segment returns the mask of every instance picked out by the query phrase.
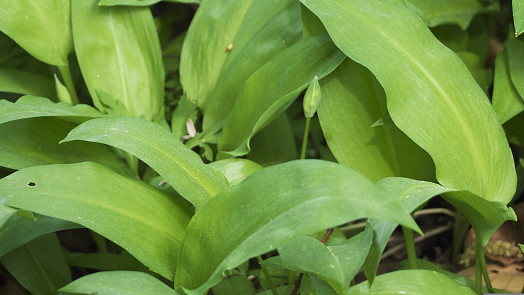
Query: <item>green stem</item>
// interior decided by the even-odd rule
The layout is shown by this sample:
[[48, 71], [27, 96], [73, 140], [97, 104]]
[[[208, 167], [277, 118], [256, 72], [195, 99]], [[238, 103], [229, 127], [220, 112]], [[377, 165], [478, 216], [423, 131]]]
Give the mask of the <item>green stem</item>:
[[488, 292], [492, 292], [492, 287], [488, 272], [487, 273], [487, 269], [483, 248], [480, 243], [477, 239], [476, 252], [476, 262], [479, 266], [483, 276], [485, 284], [488, 290]]
[[403, 232], [405, 240], [405, 243], [408, 260], [408, 264], [410, 269], [417, 269], [416, 254], [413, 231], [411, 229], [404, 227], [402, 227]]
[[257, 256], [257, 260], [265, 276], [270, 287], [271, 291], [273, 295], [278, 295], [278, 291], [277, 291], [275, 286], [268, 271], [267, 270], [266, 266], [262, 263], [262, 258], [261, 256]]
[[309, 130], [311, 118], [306, 118], [306, 122], [302, 147], [300, 159], [305, 159], [308, 139]]
[[125, 151], [123, 152], [127, 163], [133, 173], [138, 176], [138, 159], [133, 155]]
[[72, 105], [75, 105], [79, 103], [78, 97], [76, 91], [73, 81], [69, 66], [67, 65], [65, 66], [58, 66], [58, 68], [64, 81], [65, 85], [69, 92], [70, 93]]

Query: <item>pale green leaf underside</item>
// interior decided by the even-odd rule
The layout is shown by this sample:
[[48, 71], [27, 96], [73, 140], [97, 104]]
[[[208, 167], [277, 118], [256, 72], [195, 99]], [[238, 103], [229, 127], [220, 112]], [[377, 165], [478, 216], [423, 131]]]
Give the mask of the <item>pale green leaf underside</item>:
[[512, 155], [502, 129], [486, 96], [460, 59], [454, 53], [439, 42], [420, 19], [406, 7], [381, 0], [300, 0], [319, 17], [337, 46], [352, 59], [370, 69], [384, 88], [387, 95], [387, 106], [394, 123], [416, 143], [428, 152], [435, 162], [437, 179], [446, 187], [469, 190], [485, 199], [505, 203], [510, 201], [515, 191], [516, 177]]
[[457, 284], [445, 275], [434, 271], [424, 270], [406, 270], [402, 271], [396, 271], [382, 275], [377, 277], [371, 288], [367, 281], [361, 283], [349, 289], [345, 294], [348, 295], [380, 295], [384, 294], [394, 295], [398, 294], [411, 295], [418, 295], [422, 294], [429, 295], [439, 295], [443, 294], [456, 295], [475, 295], [476, 293], [471, 289]]
[[175, 138], [173, 134], [159, 125], [142, 119], [111, 116], [107, 116], [86, 122], [74, 129], [70, 133], [62, 142], [79, 140], [103, 143], [119, 148], [137, 157], [147, 164], [165, 178], [169, 184], [198, 209], [208, 200], [228, 185], [227, 181], [223, 175], [204, 164], [199, 156]]
[[0, 20], [0, 30], [11, 38], [32, 55], [43, 62], [58, 66], [64, 66], [68, 64], [68, 56], [73, 50], [73, 45], [71, 32], [70, 9], [70, 0], [49, 0], [43, 1], [21, 0], [0, 0]]
[[503, 50], [497, 57], [495, 61], [495, 75], [493, 89], [493, 95], [492, 102], [493, 108], [497, 115], [499, 121], [503, 124], [524, 110], [524, 101], [515, 88], [510, 76], [507, 52]]
[[181, 249], [175, 282], [177, 289], [182, 288], [189, 294], [202, 294], [221, 280], [223, 271], [237, 266], [250, 258], [281, 246], [295, 238], [360, 218], [372, 217], [391, 221], [395, 220], [411, 228], [418, 229], [411, 217], [384, 191], [359, 174], [347, 167], [331, 162], [315, 160], [289, 162], [265, 168], [256, 172], [237, 185], [233, 186], [217, 195], [198, 211], [189, 224]]
[[98, 5], [98, 0], [72, 0], [72, 18], [75, 50], [82, 73], [90, 94], [95, 105], [102, 111], [106, 108], [100, 100], [97, 91], [102, 91], [125, 106], [127, 113], [118, 115], [140, 117], [151, 119], [156, 118], [162, 110], [164, 94], [164, 71], [161, 50], [157, 32], [151, 12], [148, 7], [106, 7]]
[[434, 166], [430, 157], [408, 137], [391, 122], [380, 126], [373, 126], [375, 122], [387, 116], [386, 97], [380, 85], [369, 70], [353, 61], [347, 59], [332, 73], [321, 81], [322, 100], [318, 114], [323, 133], [330, 148], [338, 162], [354, 169], [375, 182], [385, 177], [398, 176], [429, 180], [434, 180]]
[[65, 292], [77, 294], [117, 295], [174, 295], [178, 294], [158, 279], [146, 273], [130, 271], [111, 271], [109, 272], [100, 272], [84, 276], [76, 280], [64, 287], [60, 289], [60, 292]]
[[71, 106], [71, 105], [64, 103], [54, 103], [49, 100], [50, 99], [28, 95], [20, 98], [14, 104], [6, 100], [0, 100], [0, 124], [16, 120], [39, 117], [57, 117], [66, 119], [77, 122], [82, 122], [88, 119], [101, 116], [101, 114], [90, 106], [84, 105]]
[[46, 97], [52, 99], [56, 97], [56, 94], [54, 82], [51, 78], [34, 73], [26, 71], [14, 69], [0, 69], [0, 92], [6, 92], [27, 95], [32, 95]]
[[179, 249], [190, 215], [188, 208], [156, 189], [141, 182], [121, 176], [98, 164], [86, 162], [78, 164], [62, 164], [33, 167], [19, 171], [0, 180], [0, 202], [5, 202], [6, 205], [78, 223], [106, 237], [121, 246], [152, 270], [169, 279], [173, 279]]
[[226, 121], [221, 135], [218, 142], [218, 148], [222, 153], [234, 156], [246, 155], [250, 151], [249, 142], [252, 136], [289, 106], [302, 90], [307, 88], [312, 79], [316, 76], [320, 79], [332, 72], [346, 57], [335, 47], [328, 35], [320, 35], [299, 41], [277, 55], [258, 70], [247, 80], [239, 94], [232, 111]]

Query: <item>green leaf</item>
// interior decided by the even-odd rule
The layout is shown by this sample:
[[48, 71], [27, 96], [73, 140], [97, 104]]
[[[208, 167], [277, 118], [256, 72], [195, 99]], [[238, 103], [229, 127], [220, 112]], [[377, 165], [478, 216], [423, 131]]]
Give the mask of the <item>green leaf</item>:
[[[487, 97], [459, 58], [436, 39], [423, 22], [406, 7], [379, 0], [355, 0], [351, 1], [337, 0], [300, 0], [319, 17], [337, 46], [352, 59], [370, 69], [384, 88], [387, 95], [387, 105], [389, 113], [395, 125], [426, 151], [435, 162], [437, 180], [446, 187], [468, 190], [490, 201], [509, 202], [515, 193], [516, 176], [512, 155], [502, 129]], [[453, 73], [453, 79], [449, 79], [449, 73]]]
[[217, 169], [227, 178], [230, 185], [235, 185], [243, 181], [246, 177], [262, 168], [259, 164], [250, 160], [244, 159], [224, 159], [226, 160], [214, 161], [208, 165]]
[[110, 272], [100, 272], [84, 276], [76, 280], [59, 290], [60, 292], [64, 292], [78, 294], [115, 295], [127, 295], [131, 294], [135, 295], [148, 295], [152, 294], [159, 295], [176, 295], [177, 293], [159, 280], [148, 274], [140, 272], [126, 271], [112, 271]]
[[377, 120], [385, 119], [387, 114], [385, 93], [370, 71], [350, 59], [346, 59], [335, 71], [320, 82], [323, 98], [318, 114], [323, 133], [330, 148], [338, 162], [358, 171], [374, 182], [382, 178], [392, 176], [402, 176], [430, 180], [434, 179], [434, 165], [427, 153], [419, 147], [392, 123], [387, 115], [388, 124], [376, 125]]
[[55, 234], [48, 234], [35, 239], [22, 247], [14, 250], [0, 258], [0, 261], [9, 272], [9, 273], [15, 277], [20, 284], [32, 294], [37, 295], [55, 295], [59, 288], [71, 282], [71, 272], [64, 256], [63, 251], [58, 239]]
[[55, 74], [54, 76], [56, 92], [57, 96], [59, 99], [59, 101], [65, 102], [71, 105], [73, 105], [74, 104], [70, 94], [66, 87], [66, 86], [63, 85]]
[[491, 69], [485, 67], [485, 58], [484, 60], [479, 56], [476, 53], [467, 51], [455, 52], [459, 56], [466, 66], [475, 80], [483, 90], [486, 94], [493, 83], [493, 73]]
[[[98, 5], [105, 6], [114, 6], [118, 5], [135, 6], [149, 6], [157, 3], [162, 1], [163, 0], [101, 0], [100, 1]], [[168, 2], [189, 3], [197, 3], [197, 4], [201, 2], [201, 0], [164, 0], [163, 1]]]
[[368, 226], [365, 231], [349, 239], [343, 244], [335, 246], [327, 246], [312, 237], [306, 236], [293, 241], [277, 249], [283, 261], [294, 266], [304, 272], [312, 273], [329, 283], [338, 294], [342, 294], [356, 274], [364, 262], [372, 244], [373, 230]]
[[504, 47], [507, 53], [508, 58], [509, 70], [511, 79], [515, 88], [519, 94], [521, 98], [524, 97], [524, 41], [515, 38], [509, 40], [504, 43]]
[[233, 294], [252, 295], [256, 294], [256, 291], [251, 283], [249, 279], [244, 276], [235, 275], [229, 278], [227, 278], [220, 282], [217, 286], [213, 287], [213, 294], [218, 295], [231, 295]]
[[[35, 214], [33, 219], [23, 215], [25, 212], [21, 210], [12, 209], [6, 206], [0, 206], [1, 211], [12, 210], [12, 213], [6, 221], [0, 224], [0, 257], [36, 238], [45, 234], [68, 229], [80, 228], [80, 226], [74, 223], [67, 221], [37, 214]], [[5, 213], [4, 213], [0, 216], [5, 216]]]
[[[221, 153], [236, 156], [246, 155], [250, 151], [249, 142], [252, 136], [266, 125], [280, 113], [288, 107], [301, 92], [305, 90], [315, 76], [320, 79], [332, 72], [346, 57], [335, 47], [328, 35], [320, 35], [299, 41], [276, 56], [257, 71], [247, 80], [239, 94], [234, 107], [225, 123], [223, 130], [218, 142], [218, 147]], [[278, 78], [278, 83], [273, 82]]]
[[370, 217], [399, 222], [418, 231], [417, 226], [411, 218], [387, 193], [353, 170], [339, 164], [317, 160], [303, 160], [290, 162], [265, 168], [257, 171], [240, 183], [225, 190], [213, 198], [195, 214], [188, 226], [185, 238], [181, 248], [174, 285], [190, 294], [202, 294], [221, 280], [223, 271], [237, 266], [250, 258], [282, 246], [296, 238], [360, 218]]
[[297, 159], [297, 150], [292, 128], [291, 124], [286, 112], [282, 112], [279, 116], [256, 134], [252, 139], [250, 143], [251, 150], [247, 157], [247, 158], [256, 162], [263, 166], [269, 166]]
[[524, 101], [515, 88], [510, 76], [507, 52], [503, 50], [497, 57], [495, 61], [495, 75], [493, 89], [493, 95], [492, 102], [493, 108], [496, 113], [499, 120], [502, 124], [506, 122], [524, 110]]
[[14, 103], [12, 103], [6, 100], [0, 100], [0, 124], [12, 121], [29, 118], [42, 117], [57, 117], [76, 122], [82, 122], [88, 119], [101, 116], [99, 112], [87, 105], [78, 105], [74, 106], [64, 103], [54, 103], [45, 98], [32, 96], [23, 96]]
[[[211, 96], [221, 97], [220, 102], [224, 101], [231, 108], [239, 88], [250, 75], [272, 57], [298, 40], [301, 36], [302, 28], [298, 18], [300, 17], [298, 3], [292, 0], [273, 0], [264, 2], [251, 0], [216, 0], [204, 1], [200, 6], [192, 21], [183, 45], [180, 68], [180, 76], [184, 91], [190, 100], [196, 103], [205, 110]], [[204, 130], [208, 130], [213, 124], [205, 122]], [[217, 115], [227, 116], [227, 112], [223, 114], [217, 110]], [[232, 96], [232, 99], [223, 98], [225, 95]], [[221, 94], [212, 94], [219, 90]], [[221, 120], [217, 118], [212, 120], [217, 122]], [[218, 84], [221, 89], [215, 90]], [[228, 51], [231, 43], [233, 48]], [[222, 77], [223, 81], [217, 82]]]
[[462, 30], [466, 30], [470, 23], [474, 15], [482, 11], [484, 7], [479, 1], [475, 0], [404, 0], [407, 6], [417, 14], [428, 26], [432, 27], [444, 24], [456, 24], [461, 27]]
[[161, 50], [157, 32], [150, 10], [146, 7], [104, 7], [98, 5], [98, 0], [72, 0], [72, 13], [73, 33], [75, 49], [81, 71], [94, 103], [102, 112], [105, 108], [96, 91], [102, 91], [121, 102], [127, 108], [127, 113], [119, 115], [126, 116], [143, 117], [150, 120], [159, 116], [163, 107], [164, 83], [164, 73]]
[[46, 63], [58, 66], [64, 66], [68, 64], [68, 56], [73, 50], [73, 45], [71, 33], [70, 8], [70, 0], [64, 0], [34, 1], [30, 0], [1, 0], [0, 5], [2, 8], [0, 11], [0, 30], [11, 38], [32, 55], [38, 59]]
[[227, 181], [224, 176], [204, 164], [199, 156], [176, 139], [170, 132], [159, 125], [142, 119], [107, 116], [86, 122], [73, 129], [62, 142], [81, 140], [107, 144], [121, 149], [137, 157], [147, 164], [165, 178], [173, 188], [194, 205], [197, 210], [207, 201], [227, 186]]
[[66, 258], [69, 265], [84, 268], [108, 271], [123, 270], [149, 271], [146, 267], [125, 251], [123, 254], [103, 253], [76, 253], [66, 253]]
[[300, 294], [305, 295], [336, 295], [337, 293], [327, 283], [313, 275], [306, 272], [302, 278], [300, 286]]
[[518, 36], [524, 32], [524, 1], [522, 0], [512, 0], [512, 6], [513, 14], [515, 29], [515, 36]]
[[78, 164], [62, 164], [41, 166], [24, 169], [0, 180], [0, 201], [7, 205], [78, 223], [91, 229], [121, 246], [152, 270], [169, 279], [174, 278], [174, 270], [177, 260], [178, 250], [191, 214], [186, 206], [156, 189], [139, 181], [121, 176], [98, 164], [87, 162]]
[[48, 77], [42, 75], [27, 71], [15, 69], [0, 69], [0, 92], [6, 92], [27, 95], [33, 95], [51, 98], [55, 98], [56, 96], [53, 80]]
[[388, 294], [392, 295], [396, 294], [415, 295], [423, 294], [428, 295], [438, 295], [442, 294], [453, 295], [475, 295], [476, 293], [471, 289], [457, 284], [445, 275], [434, 271], [424, 270], [404, 270], [391, 272], [377, 277], [371, 288], [367, 281], [361, 283], [349, 289], [345, 294], [348, 295], [357, 294], [361, 295], [374, 294]]
[[132, 175], [127, 166], [124, 162], [120, 160], [116, 154], [105, 145], [83, 142], [75, 142], [60, 144], [59, 143], [77, 124], [50, 117], [40, 117], [8, 122], [0, 125], [0, 162], [0, 166], [18, 170], [29, 167], [49, 164], [74, 163], [89, 161], [100, 163], [123, 175], [128, 176]]

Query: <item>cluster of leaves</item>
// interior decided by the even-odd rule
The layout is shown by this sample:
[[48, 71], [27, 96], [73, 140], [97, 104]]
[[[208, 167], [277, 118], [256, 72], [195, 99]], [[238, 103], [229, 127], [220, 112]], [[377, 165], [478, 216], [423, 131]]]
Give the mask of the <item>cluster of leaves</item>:
[[[175, 18], [154, 18], [150, 10], [165, 4], [157, 0], [0, 0], [0, 92], [0, 173], [0, 261], [7, 272], [33, 294], [206, 294], [211, 288], [214, 294], [478, 294], [492, 290], [486, 270], [483, 249], [502, 222], [517, 219], [509, 204], [514, 198], [522, 161], [515, 163], [509, 143], [524, 146], [524, 43], [517, 36], [524, 31], [524, 1], [464, 0], [170, 0], [172, 7], [187, 11], [198, 8], [186, 33], [171, 28]], [[441, 196], [469, 220], [477, 237], [475, 282], [467, 280], [425, 261], [416, 260], [413, 252], [408, 252], [409, 269], [376, 276], [380, 258], [393, 231], [400, 224], [406, 237], [406, 248], [412, 251], [413, 231], [421, 232], [411, 215], [436, 196]], [[84, 227], [90, 229], [99, 250], [95, 254], [64, 250], [55, 232]], [[336, 162], [332, 162], [318, 135], [313, 138], [322, 160], [306, 160], [309, 123], [324, 136]], [[349, 238], [336, 227], [362, 218], [366, 220], [365, 230]], [[297, 158], [294, 136], [306, 126], [301, 159]], [[351, 284], [361, 266], [368, 280], [359, 284]], [[296, 101], [306, 88], [303, 117]], [[501, 18], [508, 9], [513, 12], [514, 24]], [[502, 44], [505, 50], [488, 51], [488, 44]], [[484, 65], [496, 56], [494, 71]], [[260, 267], [249, 264], [256, 256]], [[101, 271], [86, 275], [85, 268]], [[71, 269], [80, 270], [73, 281]]]

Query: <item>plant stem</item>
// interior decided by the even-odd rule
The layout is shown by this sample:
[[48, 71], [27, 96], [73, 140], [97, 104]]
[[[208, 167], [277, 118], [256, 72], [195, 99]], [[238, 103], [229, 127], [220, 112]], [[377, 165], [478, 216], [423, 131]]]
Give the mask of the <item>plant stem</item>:
[[410, 229], [403, 226], [402, 228], [405, 240], [405, 243], [408, 260], [408, 264], [410, 269], [417, 269], [416, 256], [416, 251], [415, 247], [413, 231]]
[[475, 291], [478, 295], [482, 295], [482, 273], [480, 263], [478, 257], [478, 252], [479, 244], [480, 244], [477, 240], [477, 251], [475, 269]]
[[71, 97], [72, 102], [71, 100], [72, 105], [75, 105], [79, 103], [79, 101], [73, 81], [69, 66], [67, 65], [65, 66], [58, 66], [58, 68], [64, 81], [65, 85], [69, 92]]
[[311, 118], [306, 118], [306, 122], [302, 147], [300, 159], [305, 159], [308, 139], [309, 130]]
[[278, 291], [277, 291], [275, 286], [268, 271], [267, 270], [266, 266], [262, 263], [262, 258], [261, 256], [257, 256], [257, 260], [265, 276], [270, 287], [271, 291], [273, 295], [278, 295]]
[[326, 232], [324, 236], [321, 241], [322, 244], [325, 244], [327, 240], [331, 234], [333, 232], [334, 228], [329, 228]]
[[484, 281], [486, 286], [488, 290], [488, 292], [492, 292], [492, 287], [488, 272], [487, 273], [487, 268], [485, 260], [484, 252], [480, 242], [477, 239], [476, 248], [476, 263], [478, 264], [484, 278]]

